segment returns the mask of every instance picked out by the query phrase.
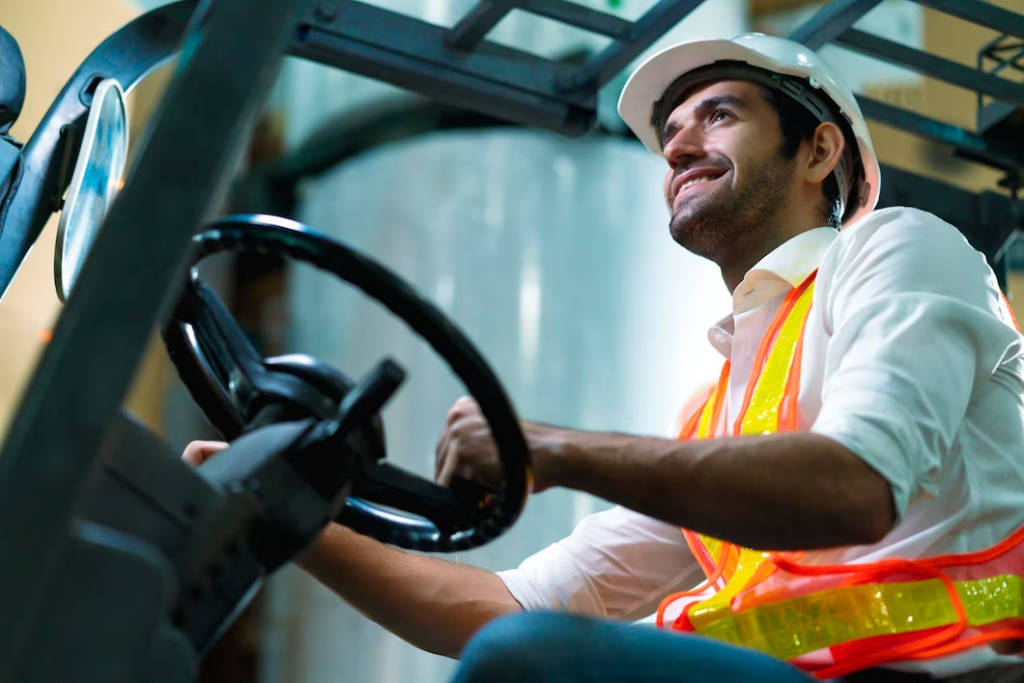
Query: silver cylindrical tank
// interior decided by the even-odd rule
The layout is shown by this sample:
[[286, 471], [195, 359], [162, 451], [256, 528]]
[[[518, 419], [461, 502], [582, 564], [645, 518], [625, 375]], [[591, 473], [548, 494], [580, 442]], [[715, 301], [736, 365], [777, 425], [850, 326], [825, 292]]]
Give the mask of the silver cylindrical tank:
[[[722, 360], [708, 345], [705, 330], [731, 308], [718, 268], [675, 245], [667, 233], [668, 216], [661, 195], [663, 164], [639, 145], [616, 139], [569, 140], [522, 129], [437, 133], [385, 147], [347, 163], [307, 189], [303, 221], [370, 254], [413, 284], [462, 327], [491, 363], [523, 418], [581, 428], [667, 435], [686, 396], [699, 385], [716, 379]], [[394, 356], [411, 374], [406, 386], [384, 413], [390, 460], [426, 476], [432, 475], [434, 448], [448, 408], [464, 390], [428, 348], [388, 314], [345, 286], [310, 268], [295, 267], [290, 282], [291, 350], [310, 353], [357, 377], [386, 355]], [[273, 580], [270, 597], [266, 680], [355, 683], [447, 680], [454, 663], [413, 649], [357, 613], [301, 573], [291, 569]], [[451, 558], [496, 570], [513, 567], [528, 555], [569, 534], [581, 517], [608, 504], [582, 494], [556, 489], [533, 497], [517, 527], [492, 545]]]

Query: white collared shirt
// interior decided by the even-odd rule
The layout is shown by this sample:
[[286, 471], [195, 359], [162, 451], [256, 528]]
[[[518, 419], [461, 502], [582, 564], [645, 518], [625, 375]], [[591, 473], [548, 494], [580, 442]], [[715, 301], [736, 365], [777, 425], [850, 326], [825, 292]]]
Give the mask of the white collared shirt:
[[[1024, 524], [1024, 359], [1021, 336], [1014, 330], [991, 269], [956, 229], [932, 215], [914, 209], [894, 208], [874, 212], [840, 232], [825, 227], [806, 232], [780, 246], [751, 269], [733, 294], [733, 312], [708, 332], [711, 344], [733, 363], [726, 406], [716, 432], [723, 435], [738, 413], [757, 346], [786, 294], [818, 267], [814, 299], [806, 327], [798, 404], [800, 427], [831, 437], [864, 459], [891, 483], [899, 521], [879, 544], [807, 553], [805, 561], [817, 563], [869, 562], [892, 557], [915, 558], [980, 550], [994, 545]], [[703, 577], [678, 528], [619, 507], [585, 518], [568, 538], [526, 559], [518, 569], [499, 573], [514, 597], [527, 609], [552, 609], [627, 620], [649, 617], [665, 595], [695, 586]], [[946, 676], [1004, 661], [1021, 663], [1020, 657], [1000, 657], [986, 647], [928, 662], [898, 664], [897, 668]]]

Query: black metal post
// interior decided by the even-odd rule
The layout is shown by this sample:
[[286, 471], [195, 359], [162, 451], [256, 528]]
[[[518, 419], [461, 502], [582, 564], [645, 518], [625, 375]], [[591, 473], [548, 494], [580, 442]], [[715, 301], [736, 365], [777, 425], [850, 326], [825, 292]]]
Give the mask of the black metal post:
[[858, 20], [879, 4], [882, 0], [832, 0], [810, 19], [794, 31], [789, 37], [793, 40], [815, 50], [831, 42], [848, 29]]
[[555, 84], [572, 73], [571, 67], [527, 53], [484, 41], [473, 51], [468, 53], [448, 47], [444, 42], [448, 29], [360, 2], [349, 0], [338, 19], [328, 20], [310, 13], [301, 38], [291, 54], [370, 77], [376, 78], [448, 103], [484, 112], [500, 118], [525, 125], [542, 127], [569, 135], [578, 135], [589, 131], [596, 116], [596, 92], [558, 92]]
[[1008, 292], [1009, 266], [1008, 259], [1004, 256], [1000, 256], [992, 266], [999, 287], [1009, 299], [1010, 293]]
[[861, 96], [858, 101], [862, 111], [866, 117], [905, 131], [926, 139], [952, 146], [977, 161], [993, 167], [1005, 170], [1024, 167], [1024, 146], [991, 141], [957, 126], [943, 122], [869, 98]]
[[564, 0], [523, 0], [522, 9], [533, 14], [594, 33], [619, 40], [626, 40], [633, 29], [633, 23], [607, 13], [592, 9], [584, 5]]
[[455, 48], [468, 51], [474, 49], [484, 38], [514, 7], [514, 3], [509, 0], [480, 0], [451, 30], [448, 35], [448, 44]]
[[108, 216], [11, 425], [0, 458], [0, 666], [0, 680], [17, 681], [22, 657], [51, 596], [48, 588], [66, 560], [71, 534], [99, 449], [122, 400], [159, 311], [183, 275], [191, 235], [212, 210], [228, 184], [233, 161], [294, 35], [307, 3], [303, 0], [216, 0], [205, 7], [202, 23], [187, 36], [178, 71], [151, 125], [148, 138], [125, 189]]
[[978, 0], [914, 0], [919, 4], [942, 12], [961, 19], [1002, 33], [1006, 33], [1024, 39], [1024, 18], [1019, 13], [1008, 10], [991, 3]]
[[452, 28], [447, 37], [447, 43], [453, 47], [468, 51], [474, 49], [499, 22], [513, 9], [518, 9], [590, 32], [616, 39], [627, 39], [634, 26], [631, 22], [568, 0], [482, 0]]
[[1003, 101], [1018, 104], [1024, 104], [1024, 86], [995, 75], [983, 72], [973, 68], [863, 32], [854, 29], [850, 29], [836, 38], [836, 43], [862, 53], [962, 88], [986, 94]]
[[701, 4], [704, 0], [660, 0], [658, 4], [651, 8], [635, 23], [629, 36], [607, 48], [586, 64], [564, 84], [567, 90], [587, 87], [598, 88], [607, 83], [654, 42]]

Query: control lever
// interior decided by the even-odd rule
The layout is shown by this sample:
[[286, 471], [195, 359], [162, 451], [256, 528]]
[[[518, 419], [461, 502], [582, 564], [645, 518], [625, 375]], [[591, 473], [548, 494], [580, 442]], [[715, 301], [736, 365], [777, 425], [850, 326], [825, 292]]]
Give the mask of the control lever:
[[[350, 491], [353, 475], [358, 477], [382, 460], [383, 452], [370, 437], [375, 418], [404, 381], [406, 373], [394, 360], [388, 358], [381, 362], [345, 394], [332, 419], [319, 421], [307, 435], [290, 458], [307, 481], [327, 499], [335, 499], [339, 494], [338, 505], [342, 504]], [[339, 463], [339, 457], [343, 458], [348, 464]]]
[[400, 365], [390, 358], [386, 358], [369, 373], [361, 379], [343, 399], [333, 420], [326, 426], [328, 442], [335, 442], [335, 437], [344, 440], [350, 432], [369, 422], [380, 412], [404, 381], [406, 374]]

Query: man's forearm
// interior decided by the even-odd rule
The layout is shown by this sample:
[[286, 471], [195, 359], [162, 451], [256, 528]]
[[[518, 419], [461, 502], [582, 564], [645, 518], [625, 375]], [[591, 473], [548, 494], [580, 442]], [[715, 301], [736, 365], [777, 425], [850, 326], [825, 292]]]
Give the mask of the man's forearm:
[[522, 610], [500, 579], [493, 573], [467, 565], [459, 565], [394, 549], [333, 523], [301, 557], [298, 562], [301, 567], [363, 614], [417, 647], [456, 659], [466, 643], [478, 629], [494, 618]]
[[873, 468], [837, 442], [812, 432], [680, 442], [672, 440], [552, 429], [535, 457], [539, 477], [545, 484], [585, 491], [659, 519], [749, 547], [769, 549], [808, 549], [870, 543], [879, 540], [891, 527], [895, 518], [890, 486]]

